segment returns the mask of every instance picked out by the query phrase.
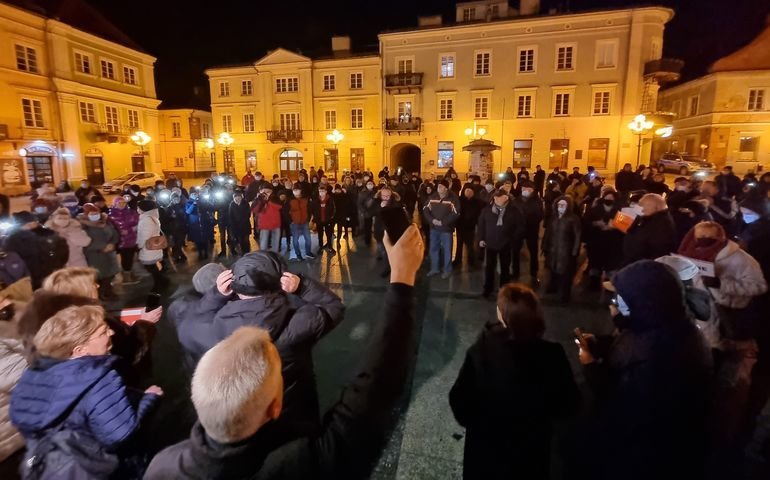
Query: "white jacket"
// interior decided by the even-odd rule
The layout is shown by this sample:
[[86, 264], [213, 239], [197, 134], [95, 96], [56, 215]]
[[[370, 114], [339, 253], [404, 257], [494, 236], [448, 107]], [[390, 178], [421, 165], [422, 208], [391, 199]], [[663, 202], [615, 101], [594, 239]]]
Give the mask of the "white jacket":
[[11, 392], [18, 382], [22, 374], [27, 367], [27, 363], [23, 355], [23, 347], [20, 340], [10, 339], [0, 339], [0, 461], [4, 460], [24, 446], [24, 439], [12, 424], [9, 415], [9, 408]]
[[149, 250], [145, 248], [146, 241], [150, 238], [161, 234], [160, 222], [158, 209], [154, 209], [140, 214], [137, 230], [137, 244], [140, 250], [138, 256], [140, 262], [149, 265], [162, 260], [163, 254], [163, 250]]
[[66, 240], [69, 248], [69, 258], [66, 267], [87, 267], [88, 263], [84, 254], [83, 248], [89, 245], [92, 241], [88, 234], [84, 231], [80, 222], [75, 219], [70, 219], [69, 223], [65, 226], [61, 227], [55, 224], [51, 218], [46, 222], [45, 226], [56, 232], [60, 236]]
[[720, 288], [708, 288], [717, 304], [728, 308], [739, 309], [747, 307], [751, 299], [767, 291], [767, 284], [759, 264], [753, 257], [740, 248], [738, 244], [729, 240], [727, 244], [717, 255], [715, 261], [715, 273], [720, 282]]

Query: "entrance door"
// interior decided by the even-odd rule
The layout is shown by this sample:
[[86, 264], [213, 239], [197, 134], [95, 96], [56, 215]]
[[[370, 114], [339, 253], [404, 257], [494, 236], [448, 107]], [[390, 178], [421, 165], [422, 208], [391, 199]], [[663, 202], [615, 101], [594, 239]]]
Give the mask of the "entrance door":
[[131, 157], [132, 161], [132, 172], [141, 172], [145, 171], [145, 161], [144, 156], [139, 156], [135, 155]]
[[350, 172], [359, 172], [364, 171], [365, 163], [364, 148], [351, 148], [351, 153]]
[[279, 158], [281, 176], [295, 180], [298, 178], [298, 171], [303, 168], [303, 154], [297, 150], [289, 149], [280, 153]]
[[48, 156], [27, 156], [27, 163], [28, 176], [31, 187], [32, 185], [35, 189], [45, 182], [53, 182], [52, 157]]
[[95, 186], [104, 184], [103, 159], [101, 156], [85, 156], [86, 169], [86, 173], [90, 184]]
[[558, 167], [561, 169], [566, 169], [568, 165], [569, 155], [569, 139], [552, 139], [550, 143], [549, 162], [549, 170]]

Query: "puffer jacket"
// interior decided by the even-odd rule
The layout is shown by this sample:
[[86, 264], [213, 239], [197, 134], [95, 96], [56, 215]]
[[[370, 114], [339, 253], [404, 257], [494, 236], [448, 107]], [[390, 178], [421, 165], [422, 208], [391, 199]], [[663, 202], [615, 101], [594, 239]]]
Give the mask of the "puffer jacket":
[[[750, 255], [740, 248], [738, 244], [728, 239], [726, 246], [717, 255], [714, 263], [715, 273], [720, 282], [719, 288], [708, 288], [717, 304], [726, 307], [736, 309], [742, 309], [747, 307], [753, 297], [761, 295], [767, 291], [768, 286], [758, 262]], [[706, 288], [702, 283], [701, 277], [696, 277], [696, 285], [700, 288]]]
[[66, 226], [60, 226], [55, 224], [52, 217], [46, 222], [45, 227], [51, 229], [67, 242], [69, 250], [69, 256], [66, 267], [84, 267], [88, 266], [84, 250], [92, 241], [78, 220], [70, 218]]
[[139, 215], [137, 211], [127, 207], [122, 209], [114, 207], [110, 209], [109, 216], [111, 221], [119, 233], [120, 239], [118, 246], [119, 249], [129, 248], [133, 248], [137, 246], [137, 229], [139, 221]]
[[[101, 214], [100, 220], [95, 222], [89, 220], [85, 214], [80, 214], [78, 218], [82, 225], [84, 230], [92, 240], [84, 250], [88, 265], [98, 271], [98, 279], [109, 279], [116, 275], [120, 270], [115, 249], [119, 241], [119, 236], [117, 231], [114, 226], [110, 223], [107, 214]], [[106, 252], [103, 250], [110, 245], [114, 245], [112, 251]]]
[[146, 241], [150, 238], [161, 234], [160, 222], [158, 209], [154, 209], [140, 214], [137, 230], [137, 244], [140, 250], [138, 257], [140, 262], [144, 264], [152, 264], [162, 260], [163, 254], [163, 250], [149, 250], [145, 248]]
[[11, 392], [17, 384], [27, 366], [22, 341], [14, 339], [1, 339], [0, 344], [0, 463], [24, 446], [24, 439], [11, 423], [9, 411]]

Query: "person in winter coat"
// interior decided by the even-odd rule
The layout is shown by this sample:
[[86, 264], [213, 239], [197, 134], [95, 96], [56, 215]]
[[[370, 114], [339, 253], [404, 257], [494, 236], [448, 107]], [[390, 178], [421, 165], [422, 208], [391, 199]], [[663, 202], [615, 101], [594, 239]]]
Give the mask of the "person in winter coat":
[[676, 230], [670, 213], [663, 198], [656, 194], [646, 194], [639, 201], [641, 213], [635, 220], [627, 232], [623, 242], [623, 265], [627, 265], [641, 259], [654, 259], [666, 255], [676, 250]]
[[334, 199], [330, 192], [328, 187], [324, 185], [319, 185], [317, 192], [317, 198], [311, 204], [312, 217], [316, 225], [318, 240], [318, 255], [320, 255], [325, 248], [332, 255], [336, 253], [333, 247], [333, 234], [335, 218], [335, 206]]
[[525, 224], [523, 235], [514, 246], [511, 254], [512, 262], [512, 279], [517, 280], [520, 274], [520, 255], [525, 242], [529, 255], [529, 261], [531, 284], [538, 285], [539, 257], [538, 241], [540, 234], [540, 229], [544, 214], [543, 200], [537, 195], [535, 185], [526, 179], [520, 183], [520, 195], [513, 199], [513, 205], [523, 213]]
[[[384, 210], [393, 209], [399, 209], [403, 211], [403, 206], [400, 201], [400, 195], [387, 185], [381, 188], [375, 195], [376, 202], [372, 210], [374, 213], [374, 223], [373, 221], [374, 236], [377, 246], [378, 253], [377, 258], [378, 261], [384, 259], [387, 261], [387, 253], [384, 244], [384, 237], [386, 229], [382, 214]], [[380, 274], [384, 279], [391, 273], [388, 267]]]
[[452, 273], [452, 235], [455, 224], [460, 215], [459, 198], [449, 189], [447, 180], [439, 180], [437, 190], [423, 207], [423, 215], [430, 227], [430, 255], [431, 269], [426, 276], [430, 277], [441, 273], [439, 266], [440, 255], [443, 255], [443, 271], [442, 278], [449, 278]]
[[244, 255], [250, 251], [250, 235], [252, 231], [250, 220], [251, 216], [250, 207], [248, 203], [245, 199], [242, 191], [239, 189], [234, 191], [232, 197], [233, 199], [228, 208], [229, 226], [229, 233], [231, 244], [231, 251], [236, 252], [236, 255]]
[[722, 168], [722, 171], [716, 176], [714, 180], [720, 190], [726, 198], [731, 198], [731, 199], [739, 197], [742, 193], [742, 187], [740, 178], [733, 173], [733, 167], [728, 165]]
[[413, 219], [418, 198], [414, 185], [410, 181], [409, 175], [405, 174], [402, 175], [401, 184], [403, 188], [402, 202], [410, 220]]
[[110, 299], [115, 297], [111, 283], [113, 278], [119, 271], [116, 250], [119, 239], [118, 233], [114, 226], [110, 223], [107, 215], [100, 212], [95, 205], [88, 203], [83, 206], [84, 212], [78, 218], [91, 241], [84, 251], [88, 265], [98, 271], [97, 280], [100, 288], [99, 295], [101, 299]]
[[133, 264], [137, 249], [137, 230], [139, 219], [139, 214], [134, 210], [129, 208], [127, 202], [120, 196], [114, 199], [109, 214], [110, 222], [114, 225], [118, 232], [120, 240], [117, 246], [117, 251], [120, 255], [120, 261], [122, 272], [122, 280], [123, 284], [130, 284], [139, 283], [133, 273]]
[[[286, 394], [282, 417], [289, 429], [299, 435], [311, 434], [319, 425], [319, 409], [313, 369], [312, 348], [314, 344], [338, 325], [343, 320], [344, 306], [340, 298], [330, 290], [308, 277], [299, 277], [286, 272], [287, 267], [284, 259], [273, 252], [254, 252], [241, 258], [233, 265], [230, 292], [224, 287], [217, 292], [236, 293], [235, 299], [218, 310], [212, 323], [195, 325], [195, 335], [187, 335], [180, 340], [187, 355], [197, 362], [207, 350], [242, 326], [255, 326], [266, 329], [275, 343], [281, 356]], [[299, 300], [299, 308], [291, 305], [289, 295]]]
[[707, 202], [699, 198], [695, 199], [676, 203], [676, 210], [671, 210], [671, 215], [674, 222], [676, 239], [677, 244], [681, 244], [681, 242], [690, 230], [696, 225], [704, 221], [713, 221], [712, 217], [709, 212]]
[[575, 214], [571, 196], [561, 196], [554, 203], [554, 214], [548, 227], [545, 231], [543, 242], [543, 249], [546, 259], [546, 264], [550, 272], [550, 278], [546, 293], [559, 293], [561, 302], [566, 304], [570, 299], [572, 281], [576, 271], [578, 254], [580, 250], [581, 238], [581, 223], [579, 217]]
[[145, 268], [153, 277], [153, 292], [158, 292], [166, 288], [170, 282], [163, 271], [160, 269], [159, 264], [163, 258], [163, 249], [149, 249], [148, 240], [162, 235], [159, 218], [158, 205], [154, 202], [144, 200], [138, 203], [139, 221], [137, 228], [137, 242], [139, 249], [138, 260], [143, 264]]
[[634, 172], [630, 163], [626, 163], [621, 171], [616, 174], [615, 181], [615, 187], [621, 196], [624, 203], [629, 196], [630, 192], [641, 189], [643, 183], [640, 175]]
[[[139, 459], [117, 450], [137, 432], [142, 422], [163, 392], [157, 385], [147, 388], [136, 405], [132, 403], [123, 381], [114, 369], [115, 357], [110, 355], [112, 331], [104, 320], [104, 310], [97, 306], [67, 307], [46, 321], [34, 337], [34, 346], [40, 357], [24, 373], [12, 394], [10, 412], [12, 421], [25, 438], [27, 445], [26, 457], [23, 466], [25, 478], [51, 478], [55, 475], [65, 478], [109, 478], [117, 473], [132, 478], [128, 473], [133, 465], [133, 476], [141, 475], [143, 468]], [[57, 440], [77, 444], [77, 448], [50, 447], [47, 443]]]
[[185, 210], [188, 238], [195, 244], [199, 260], [207, 259], [209, 257], [210, 243], [213, 233], [213, 222], [210, 214], [201, 201], [199, 192], [192, 192], [185, 206]]
[[41, 226], [37, 218], [28, 211], [13, 213], [14, 222], [20, 227], [6, 238], [3, 249], [7, 251], [14, 252], [23, 260], [29, 270], [32, 283], [33, 290], [40, 287], [44, 279], [51, 273], [65, 266], [69, 258], [69, 248], [66, 241], [52, 230]]
[[716, 182], [707, 180], [703, 182], [700, 188], [702, 198], [708, 202], [709, 206], [709, 211], [714, 221], [723, 226], [729, 236], [733, 236], [737, 233], [739, 225], [738, 210], [738, 205], [734, 199], [726, 196], [720, 189]]
[[607, 190], [601, 197], [599, 202], [586, 212], [583, 222], [583, 240], [586, 245], [586, 252], [588, 256], [588, 270], [589, 286], [593, 289], [599, 290], [603, 272], [608, 275], [618, 269], [623, 258], [623, 232], [612, 226], [612, 221], [620, 209], [618, 194], [615, 190]]
[[85, 231], [79, 221], [71, 217], [68, 209], [61, 207], [54, 212], [44, 226], [50, 229], [66, 241], [69, 249], [69, 255], [66, 267], [83, 267], [88, 266], [84, 252], [84, 247], [86, 247], [91, 243], [91, 239]]
[[92, 186], [88, 180], [82, 180], [79, 187], [75, 192], [75, 196], [77, 197], [78, 201], [81, 206], [85, 204], [90, 202], [91, 197], [100, 193]]
[[552, 421], [574, 414], [579, 404], [580, 395], [564, 350], [560, 344], [542, 339], [546, 325], [540, 301], [532, 290], [520, 284], [507, 284], [501, 288], [497, 300], [497, 318], [487, 323], [479, 337], [468, 350], [462, 367], [449, 395], [449, 402], [457, 422], [466, 428], [463, 474], [464, 479], [549, 479]]
[[294, 198], [289, 199], [289, 209], [291, 220], [291, 225], [290, 225], [294, 250], [297, 260], [301, 261], [303, 258], [300, 250], [299, 243], [300, 235], [304, 238], [305, 257], [312, 259], [316, 257], [312, 254], [309, 224], [311, 214], [310, 207], [310, 200], [304, 195], [302, 187], [296, 183], [292, 191]]
[[570, 196], [573, 201], [573, 205], [577, 206], [581, 205], [583, 201], [588, 193], [588, 185], [583, 182], [581, 176], [580, 178], [576, 177], [572, 177], [570, 180], [570, 184], [565, 191], [565, 195]]
[[260, 250], [270, 250], [276, 252], [280, 252], [280, 246], [283, 205], [275, 192], [271, 189], [263, 189], [261, 196], [255, 203], [258, 230], [260, 235], [259, 242]]
[[24, 348], [18, 330], [18, 321], [27, 302], [16, 298], [8, 287], [0, 292], [0, 348], [0, 478], [9, 479], [17, 478], [17, 468], [21, 461], [19, 457], [24, 446], [24, 439], [11, 422], [9, 414], [9, 408], [11, 393], [19, 381], [28, 364], [24, 355]]
[[597, 341], [590, 334], [584, 337], [588, 349], [580, 348], [580, 358], [587, 382], [596, 395], [596, 402], [586, 424], [578, 428], [580, 432], [574, 464], [566, 467], [569, 471], [577, 472], [576, 478], [606, 480], [622, 478], [632, 480], [687, 478], [705, 478], [703, 468], [707, 456], [706, 441], [706, 416], [712, 367], [711, 352], [687, 312], [683, 286], [676, 273], [669, 266], [650, 260], [640, 260], [620, 270], [612, 279], [617, 307], [610, 306], [611, 313], [623, 327], [617, 336]]
[[[355, 203], [353, 200], [354, 197], [344, 190], [340, 184], [335, 184], [332, 195], [335, 206], [335, 212], [334, 221], [336, 228], [337, 246], [339, 246], [342, 238], [348, 239], [348, 228], [356, 228], [352, 221], [356, 217], [355, 208]], [[354, 188], [351, 184], [345, 188]]]
[[483, 290], [482, 294], [485, 298], [489, 298], [494, 288], [495, 271], [499, 263], [501, 287], [510, 281], [510, 262], [511, 247], [524, 233], [524, 218], [521, 212], [513, 206], [508, 193], [501, 189], [495, 192], [492, 203], [481, 210], [478, 223], [479, 246], [485, 251], [485, 273]]
[[[161, 226], [162, 230], [168, 239], [172, 257], [175, 263], [182, 264], [188, 260], [183, 249], [186, 245], [188, 231], [186, 209], [186, 202], [178, 192], [173, 192], [169, 195], [167, 204], [159, 204], [159, 211]], [[164, 252], [164, 260], [168, 254]]]
[[375, 200], [374, 196], [376, 192], [374, 180], [370, 179], [365, 182], [364, 189], [361, 190], [358, 195], [357, 209], [361, 218], [362, 232], [364, 244], [371, 245], [373, 220], [374, 213], [372, 210], [375, 204]]
[[460, 199], [460, 214], [456, 223], [457, 247], [453, 264], [454, 267], [461, 267], [463, 260], [463, 252], [467, 249], [468, 263], [469, 268], [475, 268], [476, 258], [475, 245], [476, 229], [482, 209], [486, 207], [484, 203], [476, 197], [475, 190], [470, 186], [466, 186]]
[[[417, 227], [409, 227], [395, 246], [386, 241], [392, 268], [391, 283], [383, 299], [382, 320], [377, 322], [364, 357], [353, 378], [338, 400], [324, 416], [327, 420], [319, 431], [284, 445], [274, 442], [275, 418], [282, 418], [283, 391], [280, 370], [279, 348], [271, 343], [265, 332], [251, 328], [242, 328], [207, 352], [193, 376], [192, 396], [199, 420], [193, 428], [189, 439], [162, 451], [153, 460], [145, 476], [145, 480], [182, 479], [280, 478], [284, 480], [315, 478], [365, 478], [369, 476], [372, 462], [381, 454], [381, 446], [393, 423], [392, 410], [402, 393], [414, 344], [414, 297], [413, 288], [416, 272], [422, 262], [423, 248]], [[253, 374], [258, 367], [261, 374]]]

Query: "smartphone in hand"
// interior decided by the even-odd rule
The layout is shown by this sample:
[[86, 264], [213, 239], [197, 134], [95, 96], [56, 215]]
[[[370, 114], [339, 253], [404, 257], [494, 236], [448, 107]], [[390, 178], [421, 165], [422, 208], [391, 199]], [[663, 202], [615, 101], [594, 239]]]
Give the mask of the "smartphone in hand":
[[161, 298], [160, 294], [154, 293], [149, 293], [146, 298], [145, 306], [147, 312], [151, 311], [161, 306]]
[[580, 348], [589, 352], [591, 351], [587, 339], [582, 331], [579, 327], [574, 329], [574, 334], [576, 339], [576, 343], [580, 346]]
[[385, 228], [392, 244], [396, 243], [410, 225], [411, 223], [408, 218], [406, 213], [401, 207], [391, 207], [383, 209], [380, 213]]

